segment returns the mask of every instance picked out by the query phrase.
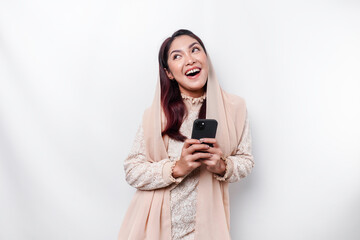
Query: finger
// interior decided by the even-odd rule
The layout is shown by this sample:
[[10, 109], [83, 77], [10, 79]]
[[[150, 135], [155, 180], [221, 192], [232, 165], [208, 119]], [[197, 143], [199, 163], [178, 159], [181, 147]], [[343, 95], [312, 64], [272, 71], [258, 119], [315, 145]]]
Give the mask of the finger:
[[212, 154], [208, 153], [196, 152], [198, 153], [193, 154], [192, 156], [192, 160], [195, 161], [204, 159], [208, 159], [212, 157]]
[[205, 150], [207, 152], [213, 154], [218, 154], [220, 152], [219, 149], [220, 148], [210, 147], [209, 148]]
[[186, 139], [184, 143], [183, 148], [188, 148], [193, 144], [198, 144], [201, 142], [197, 139]]
[[210, 167], [215, 167], [216, 166], [216, 162], [212, 160], [208, 159], [205, 159], [201, 161], [201, 163], [206, 165]]
[[[222, 154], [219, 144], [218, 144], [216, 139], [214, 138], [203, 138], [199, 140], [203, 143], [208, 143], [214, 145], [210, 148], [216, 150], [219, 154], [220, 155]], [[211, 153], [215, 153], [217, 152], [213, 152]]]
[[187, 150], [188, 153], [191, 154], [192, 154], [197, 151], [207, 151], [210, 147], [208, 145], [204, 144], [194, 144], [190, 146]]
[[194, 169], [202, 165], [200, 161], [193, 161], [191, 165], [192, 168]]
[[202, 143], [208, 143], [213, 144], [217, 143], [216, 139], [214, 138], [201, 138], [200, 141]]

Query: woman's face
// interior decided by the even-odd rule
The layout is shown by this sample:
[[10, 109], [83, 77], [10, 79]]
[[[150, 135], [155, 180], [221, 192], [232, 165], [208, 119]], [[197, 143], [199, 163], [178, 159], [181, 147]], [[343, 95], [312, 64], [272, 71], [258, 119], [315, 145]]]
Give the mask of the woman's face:
[[168, 54], [168, 70], [165, 69], [168, 77], [172, 80], [176, 80], [179, 85], [180, 91], [186, 95], [193, 97], [199, 97], [203, 95], [204, 91], [204, 86], [207, 80], [208, 74], [208, 67], [207, 56], [204, 50], [201, 46], [199, 42], [195, 39], [187, 35], [183, 35], [175, 38], [170, 47]]

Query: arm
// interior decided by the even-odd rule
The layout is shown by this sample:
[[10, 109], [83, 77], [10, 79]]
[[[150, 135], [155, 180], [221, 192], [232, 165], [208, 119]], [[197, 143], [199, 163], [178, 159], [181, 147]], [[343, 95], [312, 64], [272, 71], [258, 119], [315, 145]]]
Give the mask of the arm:
[[126, 177], [126, 181], [132, 186], [138, 189], [143, 190], [152, 190], [160, 188], [166, 187], [173, 183], [180, 183], [183, 178], [179, 178], [175, 179], [172, 176], [172, 169], [174, 166], [176, 164], [168, 159], [164, 159], [157, 162], [151, 162], [147, 161], [146, 156], [145, 143], [144, 139], [144, 135], [142, 126], [140, 126], [138, 130], [131, 150], [128, 156], [124, 162], [124, 168]]
[[214, 176], [217, 180], [230, 182], [230, 183], [239, 181], [241, 178], [245, 178], [251, 171], [255, 164], [254, 164], [251, 146], [251, 135], [249, 122], [247, 114], [246, 119], [242, 136], [242, 138], [238, 146], [236, 154], [232, 156], [228, 156], [225, 160], [226, 166], [226, 170], [224, 176], [221, 176], [214, 174]]

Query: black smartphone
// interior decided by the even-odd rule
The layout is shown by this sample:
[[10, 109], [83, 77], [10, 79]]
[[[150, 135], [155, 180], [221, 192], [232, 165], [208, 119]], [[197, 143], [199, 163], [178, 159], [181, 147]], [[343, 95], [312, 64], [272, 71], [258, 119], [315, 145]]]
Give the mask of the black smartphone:
[[[193, 124], [192, 134], [191, 138], [193, 139], [210, 138], [215, 138], [216, 136], [217, 125], [218, 125], [217, 121], [214, 119], [196, 119]], [[214, 146], [211, 144], [205, 143], [207, 144], [212, 147]]]

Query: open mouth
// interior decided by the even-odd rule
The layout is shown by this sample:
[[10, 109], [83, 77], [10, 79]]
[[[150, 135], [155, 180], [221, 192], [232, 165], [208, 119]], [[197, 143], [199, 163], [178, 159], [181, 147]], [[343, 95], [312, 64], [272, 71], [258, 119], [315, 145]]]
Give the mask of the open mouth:
[[189, 78], [196, 78], [200, 73], [201, 69], [197, 67], [190, 69], [184, 74]]

